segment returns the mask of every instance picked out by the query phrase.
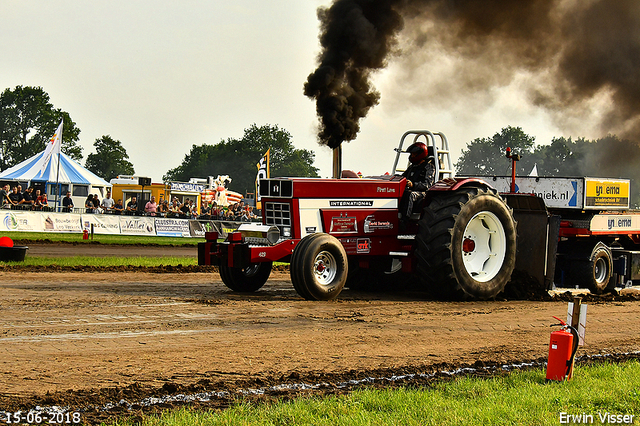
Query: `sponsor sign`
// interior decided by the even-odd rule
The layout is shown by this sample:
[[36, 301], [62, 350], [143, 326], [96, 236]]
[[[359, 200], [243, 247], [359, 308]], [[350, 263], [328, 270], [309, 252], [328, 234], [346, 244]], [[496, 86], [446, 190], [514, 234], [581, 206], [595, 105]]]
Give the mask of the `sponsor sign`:
[[189, 231], [191, 237], [197, 237], [204, 238], [206, 232], [210, 232], [215, 231], [214, 224], [213, 226], [213, 221], [207, 221], [189, 220]]
[[128, 235], [156, 235], [155, 230], [154, 218], [152, 217], [119, 216], [120, 225], [121, 233]]
[[596, 215], [591, 219], [590, 230], [593, 232], [632, 233], [636, 233], [640, 232], [640, 215], [626, 215], [604, 214]]
[[43, 227], [44, 231], [63, 232], [82, 232], [81, 218], [81, 214], [65, 213], [45, 213], [42, 215]]
[[204, 192], [205, 188], [204, 185], [199, 184], [191, 183], [171, 182], [171, 191], [186, 192], [197, 192], [199, 193]]
[[363, 227], [365, 233], [373, 233], [379, 230], [384, 230], [393, 229], [393, 224], [389, 221], [381, 220], [377, 220], [374, 215], [370, 215], [365, 218]]
[[[582, 209], [581, 203], [583, 199], [583, 186], [582, 179], [575, 178], [516, 177], [516, 193], [535, 194], [544, 200], [547, 207], [554, 208], [563, 208]], [[498, 176], [496, 177], [480, 177], [482, 179], [502, 193], [510, 193], [511, 177]]]
[[332, 207], [369, 207], [373, 206], [373, 200], [330, 200], [329, 204], [331, 208]]
[[242, 222], [232, 222], [220, 221], [212, 222], [214, 230], [218, 232], [220, 238], [226, 238], [228, 234], [233, 232], [239, 227]]
[[179, 237], [183, 237], [190, 236], [189, 220], [185, 219], [171, 218], [155, 218], [155, 225], [156, 235], [161, 236]]
[[588, 178], [585, 181], [586, 190], [585, 191], [585, 207], [622, 207], [629, 208], [630, 180], [600, 180]]
[[83, 214], [81, 218], [82, 229], [91, 232], [91, 225], [93, 224], [95, 234], [120, 234], [120, 223], [117, 216], [107, 215]]
[[8, 211], [3, 211], [0, 221], [0, 230], [13, 231], [33, 231], [38, 232], [43, 230], [41, 217], [40, 213], [34, 212]]
[[360, 254], [365, 254], [370, 253], [371, 249], [371, 242], [369, 238], [364, 238], [362, 239], [357, 239], [357, 253]]
[[357, 221], [356, 217], [345, 217], [340, 216], [331, 218], [330, 233], [357, 233]]

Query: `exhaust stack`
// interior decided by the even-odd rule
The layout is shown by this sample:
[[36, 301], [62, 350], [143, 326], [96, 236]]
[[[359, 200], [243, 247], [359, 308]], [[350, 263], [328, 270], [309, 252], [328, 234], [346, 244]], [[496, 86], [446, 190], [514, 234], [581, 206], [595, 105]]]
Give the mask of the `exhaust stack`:
[[341, 177], [342, 165], [342, 157], [341, 144], [334, 148], [333, 151], [333, 176], [331, 176], [335, 179], [340, 179]]

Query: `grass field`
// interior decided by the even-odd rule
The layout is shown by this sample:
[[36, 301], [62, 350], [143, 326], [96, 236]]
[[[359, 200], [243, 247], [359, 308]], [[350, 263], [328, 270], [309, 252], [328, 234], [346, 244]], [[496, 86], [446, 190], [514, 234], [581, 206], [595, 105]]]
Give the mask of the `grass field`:
[[241, 403], [223, 411], [192, 411], [188, 409], [166, 412], [161, 416], [147, 416], [140, 424], [122, 420], [112, 424], [119, 426], [137, 424], [148, 426], [227, 425], [445, 425], [549, 425], [587, 423], [598, 424], [630, 424], [640, 424], [640, 362], [634, 360], [619, 364], [607, 363], [589, 366], [577, 366], [573, 380], [563, 383], [545, 382], [545, 371], [539, 370], [512, 373], [506, 376], [486, 379], [459, 378], [449, 382], [440, 382], [429, 388], [367, 389], [352, 392], [346, 395], [317, 398], [299, 398], [294, 401], [257, 404]]
[[104, 244], [145, 244], [168, 245], [197, 245], [197, 243], [204, 240], [204, 238], [167, 237], [124, 235], [94, 234], [93, 240], [83, 240], [81, 233], [16, 232], [1, 232], [0, 236], [7, 236], [14, 240], [33, 241], [44, 240], [48, 240], [56, 242], [65, 242], [90, 243], [94, 242]]

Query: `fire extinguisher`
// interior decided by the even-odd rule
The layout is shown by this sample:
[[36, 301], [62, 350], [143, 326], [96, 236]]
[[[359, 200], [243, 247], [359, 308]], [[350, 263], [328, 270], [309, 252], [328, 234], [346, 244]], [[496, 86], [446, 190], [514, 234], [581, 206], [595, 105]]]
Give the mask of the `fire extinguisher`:
[[88, 240], [89, 236], [88, 230], [84, 228], [83, 233], [82, 239], [84, 240]]
[[573, 363], [578, 346], [579, 338], [577, 330], [560, 319], [554, 316], [560, 323], [551, 326], [562, 326], [561, 330], [553, 331], [551, 334], [546, 375], [547, 380], [563, 381], [568, 377], [569, 371]]

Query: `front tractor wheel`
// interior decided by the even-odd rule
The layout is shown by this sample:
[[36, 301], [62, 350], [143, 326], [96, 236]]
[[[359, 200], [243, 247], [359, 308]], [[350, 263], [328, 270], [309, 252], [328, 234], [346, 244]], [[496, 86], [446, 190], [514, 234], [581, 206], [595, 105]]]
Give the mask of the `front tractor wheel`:
[[335, 237], [327, 234], [319, 233], [307, 236], [296, 246], [292, 255], [290, 266], [291, 281], [299, 295], [308, 300], [331, 300], [336, 298], [342, 290], [345, 284], [348, 272], [347, 256], [343, 246]]
[[265, 262], [261, 263], [255, 263], [243, 268], [233, 268], [222, 264], [219, 268], [220, 275], [223, 282], [230, 289], [237, 292], [254, 292], [258, 290], [265, 284], [269, 277], [272, 269], [272, 262]]
[[429, 289], [437, 295], [444, 298], [487, 299], [493, 298], [502, 291], [509, 280], [515, 265], [516, 249], [516, 225], [511, 211], [495, 190], [467, 187], [451, 193], [444, 194], [436, 198], [426, 207], [419, 226], [417, 254], [419, 274]]

